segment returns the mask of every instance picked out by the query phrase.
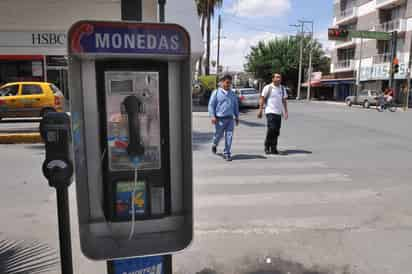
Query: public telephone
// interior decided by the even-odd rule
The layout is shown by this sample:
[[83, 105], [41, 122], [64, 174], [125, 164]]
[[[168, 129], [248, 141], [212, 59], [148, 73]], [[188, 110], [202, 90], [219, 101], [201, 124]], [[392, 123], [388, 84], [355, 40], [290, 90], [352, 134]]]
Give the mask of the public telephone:
[[96, 61], [96, 68], [98, 105], [105, 106], [99, 113], [100, 122], [101, 151], [105, 151], [102, 162], [104, 174], [106, 216], [110, 221], [119, 222], [134, 219], [149, 219], [160, 218], [170, 213], [170, 165], [168, 160], [169, 150], [168, 94], [167, 63], [157, 62], [150, 62], [143, 65], [136, 62]]
[[68, 34], [69, 46], [69, 68], [72, 133], [81, 248], [84, 254], [91, 259], [104, 260], [128, 257], [169, 254], [186, 248], [193, 239], [193, 209], [191, 119], [191, 70], [192, 64], [189, 35], [181, 26], [170, 24], [80, 21], [72, 26]]

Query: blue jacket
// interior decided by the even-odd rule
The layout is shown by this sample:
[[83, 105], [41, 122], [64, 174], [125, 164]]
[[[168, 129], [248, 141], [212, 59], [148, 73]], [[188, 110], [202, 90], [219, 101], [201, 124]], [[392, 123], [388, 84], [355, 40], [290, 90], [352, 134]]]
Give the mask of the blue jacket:
[[238, 98], [232, 90], [228, 91], [226, 95], [221, 88], [219, 88], [213, 92], [210, 98], [208, 107], [209, 115], [213, 117], [233, 117], [239, 118], [239, 109]]

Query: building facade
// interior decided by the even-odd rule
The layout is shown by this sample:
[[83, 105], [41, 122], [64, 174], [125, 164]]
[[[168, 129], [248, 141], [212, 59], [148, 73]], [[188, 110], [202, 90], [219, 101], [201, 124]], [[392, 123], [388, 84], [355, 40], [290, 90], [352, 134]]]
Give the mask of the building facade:
[[[398, 34], [397, 41], [397, 57], [399, 61], [399, 71], [395, 76], [394, 85], [398, 102], [404, 100], [406, 92], [407, 71], [410, 57], [412, 41], [412, 0], [334, 0], [334, 17], [333, 26], [350, 30], [375, 31], [392, 32], [396, 30]], [[388, 87], [391, 60], [390, 56], [391, 48], [391, 41], [354, 38], [348, 41], [336, 41], [334, 47], [332, 55], [331, 73], [335, 76], [334, 89], [334, 95], [337, 100], [344, 100], [345, 96], [356, 94], [356, 83], [358, 78], [362, 89], [370, 89], [381, 91]]]
[[[52, 82], [61, 88], [66, 95], [68, 94], [67, 71], [67, 48], [66, 33], [73, 23], [80, 20], [102, 20], [117, 21], [121, 20], [121, 0], [1, 0], [0, 5], [0, 84], [15, 81], [26, 81], [35, 80]], [[198, 17], [194, 0], [167, 0], [165, 12], [167, 22], [180, 24], [187, 29], [191, 37], [192, 54], [199, 57], [203, 50], [203, 46]], [[158, 22], [158, 0], [143, 0], [142, 5], [142, 22]]]

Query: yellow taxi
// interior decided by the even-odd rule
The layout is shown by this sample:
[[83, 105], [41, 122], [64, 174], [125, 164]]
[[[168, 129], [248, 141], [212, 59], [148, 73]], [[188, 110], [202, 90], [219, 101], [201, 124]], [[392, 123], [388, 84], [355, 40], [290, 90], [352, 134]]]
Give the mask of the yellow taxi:
[[62, 112], [64, 104], [64, 97], [62, 92], [54, 84], [45, 82], [15, 82], [6, 84], [0, 87], [0, 120], [3, 118], [32, 117], [42, 117], [49, 112]]

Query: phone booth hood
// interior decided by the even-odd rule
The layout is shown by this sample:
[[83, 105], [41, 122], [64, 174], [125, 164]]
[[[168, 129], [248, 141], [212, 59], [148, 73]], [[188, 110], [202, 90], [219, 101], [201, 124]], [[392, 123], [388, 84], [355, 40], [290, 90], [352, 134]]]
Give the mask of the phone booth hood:
[[[78, 208], [81, 249], [87, 257], [97, 260], [167, 254], [182, 250], [191, 243], [193, 236], [193, 209], [191, 121], [191, 55], [189, 34], [183, 27], [173, 24], [88, 21], [79, 21], [71, 27], [68, 34], [72, 129], [76, 188]], [[133, 156], [138, 158], [137, 162], [128, 162], [131, 151]]]

